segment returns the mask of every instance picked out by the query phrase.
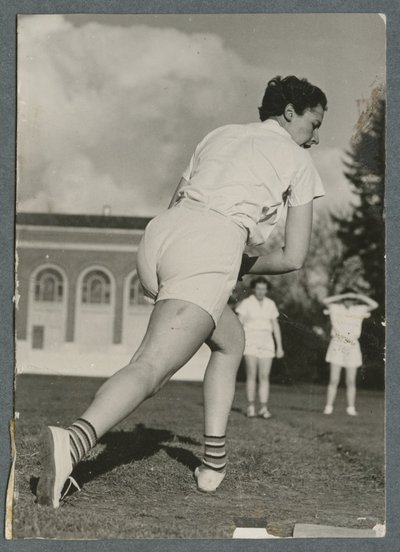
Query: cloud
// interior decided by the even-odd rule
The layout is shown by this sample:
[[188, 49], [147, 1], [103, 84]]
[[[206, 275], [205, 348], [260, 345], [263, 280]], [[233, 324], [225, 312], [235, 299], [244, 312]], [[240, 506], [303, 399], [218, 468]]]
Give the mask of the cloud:
[[[20, 17], [18, 29], [18, 178], [17, 193], [19, 210], [82, 213], [101, 213], [104, 204], [110, 205], [113, 214], [152, 216], [166, 207], [196, 144], [210, 130], [222, 124], [257, 120], [257, 108], [265, 86], [266, 67], [260, 68], [245, 62], [215, 34], [190, 34], [171, 28], [161, 28], [139, 25], [121, 27], [92, 22], [77, 27], [60, 15], [37, 15]], [[316, 209], [333, 209], [348, 205], [351, 193], [343, 173], [343, 154], [340, 149], [320, 146], [311, 151], [327, 191], [326, 197], [316, 202]]]
[[249, 119], [250, 113], [242, 106], [251, 106], [254, 121], [259, 98], [265, 84], [263, 76], [258, 69], [246, 63], [233, 51], [226, 47], [219, 36], [211, 34], [189, 34], [170, 28], [160, 28], [137, 25], [121, 27], [92, 23], [76, 27], [60, 15], [21, 17], [18, 28], [18, 205], [19, 210], [88, 213], [100, 213], [104, 204], [110, 204], [113, 214], [138, 215], [154, 215], [166, 206], [196, 143], [212, 128], [230, 122]]

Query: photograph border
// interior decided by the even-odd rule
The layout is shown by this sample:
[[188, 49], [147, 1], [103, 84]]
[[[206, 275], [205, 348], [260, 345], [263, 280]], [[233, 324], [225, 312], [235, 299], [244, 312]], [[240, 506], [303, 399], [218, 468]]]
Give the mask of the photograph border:
[[[400, 199], [398, 180], [400, 169], [400, 34], [400, 3], [387, 0], [311, 0], [300, 2], [293, 0], [204, 0], [1, 0], [0, 55], [0, 247], [1, 254], [0, 271], [0, 358], [1, 374], [0, 397], [0, 437], [2, 445], [0, 459], [1, 532], [0, 549], [24, 551], [46, 550], [79, 551], [124, 551], [128, 549], [136, 551], [234, 551], [245, 550], [251, 552], [270, 550], [319, 552], [352, 550], [352, 552], [393, 551], [400, 541], [400, 395], [400, 353], [398, 329], [400, 325], [400, 241], [395, 237], [399, 235]], [[221, 539], [147, 539], [71, 540], [31, 539], [5, 540], [5, 500], [11, 463], [10, 426], [13, 416], [14, 372], [14, 278], [16, 147], [16, 32], [17, 14], [74, 14], [112, 14], [269, 13], [377, 13], [386, 15], [387, 46], [387, 118], [385, 211], [386, 215], [387, 295], [386, 406], [386, 536], [378, 539], [334, 539], [330, 538], [316, 539], [237, 540]]]

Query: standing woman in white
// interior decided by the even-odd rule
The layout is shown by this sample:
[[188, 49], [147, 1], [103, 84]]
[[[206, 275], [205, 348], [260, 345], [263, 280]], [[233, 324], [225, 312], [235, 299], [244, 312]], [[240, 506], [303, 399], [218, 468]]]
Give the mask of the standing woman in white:
[[256, 411], [255, 404], [258, 378], [258, 393], [260, 405], [258, 415], [266, 419], [270, 418], [271, 414], [268, 409], [269, 387], [269, 380], [273, 357], [282, 358], [284, 354], [282, 346], [281, 332], [278, 320], [279, 314], [275, 302], [266, 296], [268, 289], [268, 281], [261, 276], [252, 280], [250, 284], [253, 294], [241, 302], [235, 309], [244, 328], [245, 336], [245, 345], [244, 356], [246, 371], [246, 395], [248, 403], [247, 412], [247, 417], [256, 417]]
[[152, 220], [147, 227], [139, 248], [137, 264], [138, 274], [146, 294], [155, 303], [143, 341], [129, 363], [101, 386], [91, 404], [81, 417], [66, 429], [50, 426], [45, 429], [41, 439], [41, 473], [37, 491], [38, 503], [58, 508], [64, 484], [74, 468], [102, 436], [136, 409], [142, 402], [156, 393], [195, 353], [206, 342], [212, 351], [204, 381], [204, 422], [205, 446], [202, 466], [195, 473], [198, 489], [205, 492], [215, 491], [226, 473], [225, 434], [235, 388], [236, 374], [244, 349], [243, 327], [227, 303], [237, 280], [245, 246], [264, 244], [279, 219], [286, 201], [288, 205], [284, 246], [254, 264], [253, 271], [274, 274], [297, 270], [303, 265], [308, 250], [312, 224], [313, 199], [324, 194], [320, 178], [306, 149], [319, 143], [318, 129], [322, 123], [327, 105], [325, 93], [305, 80], [291, 76], [284, 79], [277, 77], [269, 82], [259, 111], [261, 122], [229, 125], [216, 129], [205, 137], [197, 147], [180, 182], [169, 209]]
[[356, 376], [358, 368], [362, 365], [362, 356], [359, 341], [362, 329], [363, 320], [370, 317], [370, 312], [379, 306], [375, 301], [362, 294], [358, 294], [351, 290], [345, 290], [342, 294], [329, 297], [323, 301], [327, 307], [323, 312], [329, 315], [331, 324], [331, 340], [327, 351], [326, 360], [330, 365], [330, 380], [327, 391], [327, 399], [324, 414], [328, 415], [332, 414], [342, 367], [346, 370], [347, 415], [356, 416], [357, 412], [355, 408], [356, 390]]

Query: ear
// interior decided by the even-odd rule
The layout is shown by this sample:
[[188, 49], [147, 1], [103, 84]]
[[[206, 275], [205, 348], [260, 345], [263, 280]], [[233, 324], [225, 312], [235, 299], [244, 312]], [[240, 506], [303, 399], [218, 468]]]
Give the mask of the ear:
[[290, 122], [292, 120], [295, 113], [295, 111], [293, 106], [294, 105], [290, 103], [286, 105], [286, 106], [283, 114], [286, 121]]

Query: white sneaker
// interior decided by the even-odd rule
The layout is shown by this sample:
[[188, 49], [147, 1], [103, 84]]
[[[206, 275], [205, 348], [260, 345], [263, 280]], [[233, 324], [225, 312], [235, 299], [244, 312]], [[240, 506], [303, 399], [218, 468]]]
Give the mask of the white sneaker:
[[265, 406], [261, 408], [258, 413], [259, 416], [265, 419], [269, 419], [272, 415]]
[[226, 474], [226, 470], [220, 472], [210, 469], [209, 469], [204, 466], [200, 466], [195, 469], [194, 476], [196, 480], [197, 485], [197, 489], [202, 492], [211, 493], [215, 492], [223, 480]]
[[326, 405], [324, 410], [323, 413], [323, 414], [327, 415], [331, 415], [333, 412], [333, 406], [331, 405]]
[[66, 429], [50, 426], [43, 431], [41, 438], [41, 444], [40, 459], [42, 471], [40, 477], [37, 488], [37, 499], [39, 504], [47, 506], [53, 506], [53, 508], [58, 508], [60, 504], [62, 490], [73, 469], [70, 451], [70, 434]]
[[358, 414], [358, 412], [356, 411], [354, 406], [348, 406], [346, 409], [347, 414], [351, 416], [357, 416]]
[[256, 412], [255, 407], [254, 405], [249, 405], [247, 408], [246, 415], [247, 417], [252, 418], [256, 416]]

